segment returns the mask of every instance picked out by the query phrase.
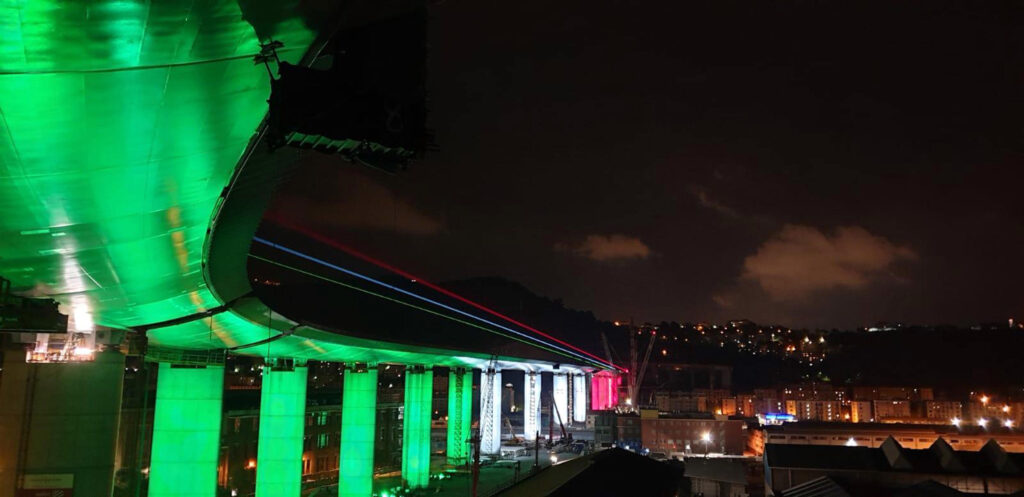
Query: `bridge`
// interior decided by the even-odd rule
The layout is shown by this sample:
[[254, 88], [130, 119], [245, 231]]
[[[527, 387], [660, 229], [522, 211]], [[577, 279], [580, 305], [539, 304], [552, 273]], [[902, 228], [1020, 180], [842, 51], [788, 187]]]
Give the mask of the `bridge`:
[[[378, 368], [384, 365], [406, 366], [402, 477], [412, 488], [427, 486], [433, 376], [448, 374], [448, 463], [465, 465], [469, 458], [474, 378], [479, 378], [479, 451], [496, 454], [501, 444], [501, 371], [522, 371], [527, 403], [523, 435], [532, 440], [540, 430], [541, 375], [553, 376], [553, 403], [566, 421], [583, 422], [588, 409], [607, 409], [615, 403], [615, 365], [578, 347], [284, 219], [262, 219], [275, 187], [309, 151], [294, 146], [268, 150], [268, 68], [252, 60], [269, 40], [277, 41], [279, 62], [304, 67], [315, 65], [335, 34], [355, 17], [387, 16], [378, 9], [339, 12], [328, 2], [37, 0], [0, 5], [0, 273], [20, 294], [55, 299], [68, 317], [67, 331], [22, 329], [8, 334], [0, 386], [0, 495], [17, 495], [41, 478], [71, 475], [74, 495], [110, 496], [126, 349], [158, 364], [148, 495], [155, 497], [215, 496], [226, 354], [264, 357], [255, 494], [260, 497], [299, 496], [308, 360], [344, 363], [339, 486], [340, 496], [371, 496]], [[352, 321], [315, 320], [270, 307], [267, 289], [254, 288], [246, 267], [254, 260], [331, 284], [345, 297], [339, 305], [357, 312]], [[381, 314], [415, 315], [440, 333], [430, 336], [407, 329], [375, 330], [358, 317], [362, 302], [374, 302]]]

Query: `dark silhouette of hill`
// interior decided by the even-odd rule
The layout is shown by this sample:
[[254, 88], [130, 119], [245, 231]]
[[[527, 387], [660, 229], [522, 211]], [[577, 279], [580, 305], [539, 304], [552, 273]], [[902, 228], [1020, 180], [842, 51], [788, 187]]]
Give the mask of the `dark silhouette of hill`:
[[958, 393], [996, 388], [1007, 389], [1021, 387], [1020, 359], [1024, 344], [1024, 331], [1017, 329], [989, 330], [974, 330], [955, 327], [910, 327], [897, 330], [871, 333], [865, 332], [845, 332], [830, 335], [829, 340], [835, 349], [826, 362], [828, 373], [834, 380], [867, 385], [889, 385], [930, 386]]
[[[592, 352], [604, 358], [605, 354], [600, 333], [606, 334], [615, 363], [629, 368], [628, 328], [597, 319], [592, 312], [572, 309], [565, 306], [561, 299], [553, 299], [537, 295], [519, 283], [498, 277], [482, 277], [443, 283], [444, 287], [538, 329]], [[667, 345], [656, 341], [649, 370], [659, 363], [725, 364], [733, 367], [733, 385], [740, 389], [766, 387], [781, 382], [798, 381], [802, 374], [794, 361], [785, 361], [779, 357], [763, 356], [756, 357], [742, 353], [732, 347], [727, 348], [701, 343], [687, 343], [684, 347], [677, 341], [671, 349], [672, 353], [664, 358], [659, 352]], [[672, 333], [677, 331], [679, 324], [662, 322], [658, 325], [659, 329]], [[648, 336], [638, 336], [638, 354], [642, 357], [647, 345]], [[654, 381], [652, 372], [646, 376], [647, 383]]]
[[498, 277], [480, 277], [468, 279], [445, 282], [440, 285], [447, 289], [523, 323], [590, 352], [602, 358], [606, 356], [601, 340], [601, 333], [605, 332], [620, 362], [624, 356], [618, 351], [629, 352], [622, 348], [626, 342], [623, 332], [612, 323], [597, 319], [592, 312], [577, 310], [565, 307], [561, 299], [553, 299], [537, 295], [519, 283]]

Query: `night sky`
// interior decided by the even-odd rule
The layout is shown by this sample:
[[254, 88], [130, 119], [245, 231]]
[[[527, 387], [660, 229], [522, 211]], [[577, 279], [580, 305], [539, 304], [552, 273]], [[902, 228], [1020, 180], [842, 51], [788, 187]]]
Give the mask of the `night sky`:
[[727, 6], [719, 2], [474, 2], [449, 0], [431, 7], [429, 124], [441, 149], [394, 177], [326, 156], [308, 155], [300, 172], [279, 195], [274, 210], [433, 281], [500, 275], [601, 318], [691, 322], [740, 318], [796, 326], [848, 328], [884, 321], [924, 324], [966, 324], [1024, 318], [1024, 216], [1021, 163], [1024, 130], [1024, 4], [988, 2], [892, 4], [848, 3], [764, 2]]

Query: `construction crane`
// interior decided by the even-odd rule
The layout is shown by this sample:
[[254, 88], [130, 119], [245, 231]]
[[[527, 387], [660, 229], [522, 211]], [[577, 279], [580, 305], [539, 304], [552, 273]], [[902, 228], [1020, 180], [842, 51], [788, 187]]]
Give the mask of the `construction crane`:
[[607, 359], [610, 365], [615, 363], [613, 359], [612, 352], [608, 342], [606, 334], [601, 330], [600, 334], [602, 342]]
[[510, 419], [506, 416], [504, 420], [509, 432], [510, 436], [510, 445], [515, 445], [520, 444], [524, 441], [517, 437], [513, 429]]
[[550, 432], [556, 418], [560, 429], [562, 441], [568, 438], [568, 434], [562, 421], [560, 413], [555, 402], [553, 392], [549, 393], [552, 416], [551, 420], [549, 422], [549, 443], [553, 442]]
[[636, 375], [638, 371], [637, 356], [637, 343], [636, 336], [638, 333], [635, 329], [631, 317], [628, 328], [630, 352], [630, 368], [627, 379], [627, 392], [628, 390], [627, 404], [631, 411], [636, 394], [635, 389], [637, 388]]
[[[641, 388], [646, 371], [648, 367], [650, 358], [657, 336], [657, 331], [652, 330], [650, 336], [646, 351], [645, 352], [643, 361], [638, 372], [635, 377], [635, 382], [634, 390], [638, 396], [639, 390]], [[635, 405], [638, 402], [635, 396], [633, 399]]]
[[[642, 362], [638, 362], [638, 347], [637, 338], [642, 332], [634, 327], [632, 320], [631, 320], [628, 328], [630, 349], [630, 369], [627, 375], [627, 389], [628, 393], [627, 402], [629, 410], [633, 410], [639, 394], [657, 336], [657, 330], [651, 330], [650, 338], [645, 349]], [[610, 362], [611, 359], [611, 351], [606, 338], [602, 333], [602, 339]]]

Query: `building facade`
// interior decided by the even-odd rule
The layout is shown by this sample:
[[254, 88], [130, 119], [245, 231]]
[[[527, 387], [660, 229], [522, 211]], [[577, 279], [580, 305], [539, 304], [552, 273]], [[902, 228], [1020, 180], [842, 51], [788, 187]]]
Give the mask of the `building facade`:
[[940, 438], [957, 450], [977, 451], [990, 440], [995, 440], [1006, 451], [1012, 453], [1024, 453], [1024, 432], [1002, 428], [983, 429], [976, 426], [963, 426], [959, 428], [950, 424], [936, 425], [876, 423], [829, 423], [799, 422], [765, 427], [765, 444], [831, 445], [879, 447], [890, 435], [905, 448], [914, 449], [922, 449], [930, 447], [936, 440]]
[[668, 415], [661, 415], [655, 410], [642, 410], [639, 416], [631, 415], [618, 417], [619, 436], [618, 441], [620, 445], [628, 445], [632, 448], [642, 448], [667, 455], [681, 458], [687, 455], [709, 453], [735, 455], [743, 455], [747, 447], [747, 426], [745, 421], [721, 416], [700, 418], [688, 417], [675, 417]]

